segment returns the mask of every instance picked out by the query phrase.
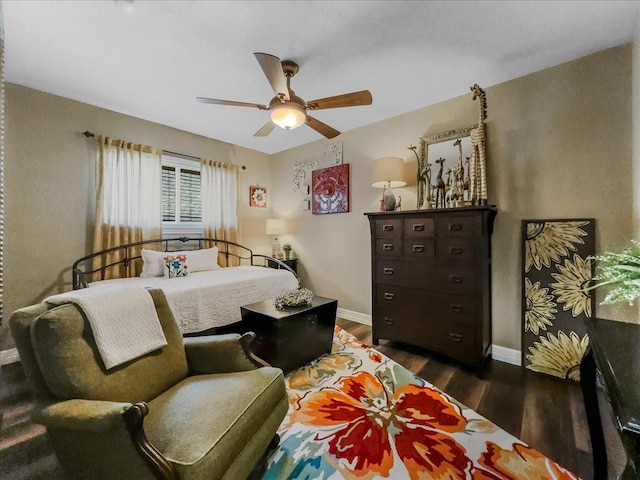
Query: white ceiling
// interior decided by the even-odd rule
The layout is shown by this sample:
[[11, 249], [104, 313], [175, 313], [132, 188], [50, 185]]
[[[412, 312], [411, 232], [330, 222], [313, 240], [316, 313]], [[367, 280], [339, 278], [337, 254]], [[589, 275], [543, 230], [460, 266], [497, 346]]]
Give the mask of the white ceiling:
[[486, 87], [633, 40], [640, 31], [640, 1], [169, 1], [136, 0], [50, 1], [2, 0], [6, 48], [5, 77], [7, 81], [270, 154], [324, 138], [306, 125], [290, 132], [276, 128], [268, 138], [257, 138], [252, 135], [268, 120], [268, 113], [259, 109], [200, 104], [194, 98], [198, 96], [267, 104], [274, 95], [253, 53], [262, 52], [298, 62], [301, 71], [292, 80], [292, 87], [305, 101], [369, 88], [374, 105], [316, 111], [314, 117], [343, 132], [461, 95], [474, 83]]

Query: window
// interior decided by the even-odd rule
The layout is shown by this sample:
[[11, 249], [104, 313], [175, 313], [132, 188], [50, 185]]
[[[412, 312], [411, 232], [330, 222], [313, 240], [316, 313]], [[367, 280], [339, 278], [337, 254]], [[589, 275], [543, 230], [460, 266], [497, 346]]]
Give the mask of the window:
[[169, 234], [202, 235], [202, 215], [200, 169], [200, 163], [171, 155], [163, 154], [162, 169], [162, 198], [163, 234]]

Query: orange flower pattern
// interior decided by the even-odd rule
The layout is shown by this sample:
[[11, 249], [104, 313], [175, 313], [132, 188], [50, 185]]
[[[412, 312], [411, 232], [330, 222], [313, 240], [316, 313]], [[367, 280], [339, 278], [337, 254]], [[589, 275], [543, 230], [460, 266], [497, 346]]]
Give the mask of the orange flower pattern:
[[359, 478], [372, 470], [384, 477], [389, 475], [394, 462], [391, 444], [393, 439], [399, 457], [409, 466], [408, 473], [422, 469], [437, 475], [459, 475], [470, 463], [463, 450], [446, 432], [463, 431], [466, 421], [455, 406], [445, 401], [440, 393], [430, 388], [414, 385], [406, 385], [392, 392], [376, 377], [368, 372], [360, 372], [352, 376], [341, 379], [335, 385], [311, 392], [298, 402], [299, 409], [292, 414], [292, 420], [319, 430], [317, 437], [328, 443], [328, 450], [337, 460], [340, 469]]
[[398, 364], [336, 327], [333, 352], [288, 375], [289, 412], [279, 431], [281, 443], [270, 458], [264, 480], [342, 479], [353, 480], [393, 479], [461, 479], [480, 480], [539, 479], [580, 480], [576, 476], [466, 407]]
[[492, 442], [487, 442], [485, 451], [479, 459], [479, 463], [489, 471], [478, 470], [473, 480], [496, 479], [522, 479], [527, 478], [544, 480], [567, 479], [580, 480], [577, 476], [568, 471], [533, 449], [521, 443], [514, 443], [512, 449], [504, 449]]

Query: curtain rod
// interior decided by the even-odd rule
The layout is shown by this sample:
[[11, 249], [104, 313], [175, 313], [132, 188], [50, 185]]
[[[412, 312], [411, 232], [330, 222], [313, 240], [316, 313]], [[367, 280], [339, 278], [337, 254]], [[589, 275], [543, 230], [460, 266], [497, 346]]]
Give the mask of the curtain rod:
[[[199, 161], [202, 160], [198, 157], [194, 156], [166, 150], [162, 150], [163, 152], [164, 153], [169, 154], [176, 155]], [[81, 133], [87, 138], [94, 137], [95, 137], [95, 134], [87, 130]], [[245, 165], [242, 165], [240, 169], [244, 170], [247, 168]]]

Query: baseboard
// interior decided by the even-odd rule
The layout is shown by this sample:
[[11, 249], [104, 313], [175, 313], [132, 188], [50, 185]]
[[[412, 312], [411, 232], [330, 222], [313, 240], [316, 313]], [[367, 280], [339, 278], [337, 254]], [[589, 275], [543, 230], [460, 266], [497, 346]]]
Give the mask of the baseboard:
[[364, 314], [362, 313], [344, 309], [339, 307], [337, 310], [337, 317], [370, 326], [372, 325], [371, 315]]
[[521, 351], [497, 345], [492, 345], [492, 359], [517, 366], [521, 366]]
[[5, 365], [18, 362], [20, 359], [18, 352], [16, 348], [0, 351], [0, 365]]

